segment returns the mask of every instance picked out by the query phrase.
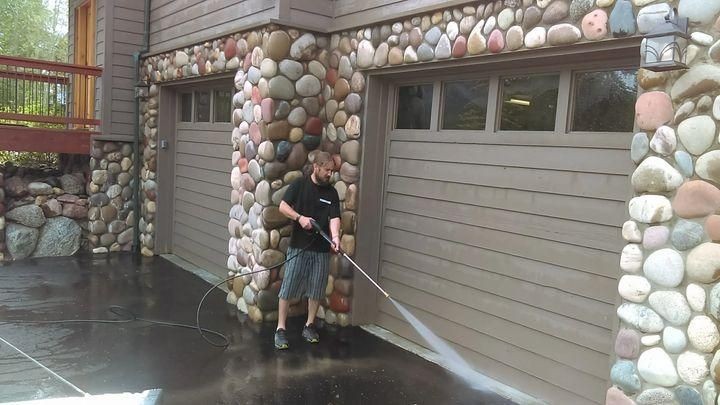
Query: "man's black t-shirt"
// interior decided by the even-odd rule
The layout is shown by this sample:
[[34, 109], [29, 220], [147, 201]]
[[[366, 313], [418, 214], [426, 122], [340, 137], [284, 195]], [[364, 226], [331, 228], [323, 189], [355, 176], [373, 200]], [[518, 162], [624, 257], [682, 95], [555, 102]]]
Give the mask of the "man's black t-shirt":
[[[309, 176], [296, 179], [288, 188], [282, 200], [290, 205], [298, 214], [315, 219], [328, 236], [331, 236], [329, 225], [330, 219], [340, 217], [339, 197], [335, 188], [330, 185], [324, 186], [316, 185]], [[300, 226], [299, 222], [295, 222], [289, 246], [296, 248], [304, 248], [311, 244], [307, 249], [313, 251], [326, 252], [330, 250], [330, 244], [312, 230], [307, 231]]]

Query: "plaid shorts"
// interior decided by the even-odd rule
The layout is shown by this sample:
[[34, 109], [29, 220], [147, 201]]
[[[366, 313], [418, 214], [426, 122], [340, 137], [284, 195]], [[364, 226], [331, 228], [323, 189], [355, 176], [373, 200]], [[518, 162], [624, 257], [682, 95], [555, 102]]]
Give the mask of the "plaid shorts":
[[329, 274], [329, 253], [312, 251], [289, 247], [288, 246], [287, 257], [295, 257], [285, 264], [285, 269], [284, 276], [279, 294], [280, 298], [288, 300], [292, 299], [303, 298], [303, 297], [315, 300], [320, 300], [324, 298]]

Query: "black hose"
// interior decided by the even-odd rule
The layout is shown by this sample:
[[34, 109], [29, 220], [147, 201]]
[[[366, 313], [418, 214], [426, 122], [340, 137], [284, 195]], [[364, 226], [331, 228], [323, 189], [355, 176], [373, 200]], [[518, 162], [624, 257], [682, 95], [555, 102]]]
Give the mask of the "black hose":
[[[220, 332], [213, 330], [200, 327], [200, 312], [203, 304], [208, 295], [216, 288], [225, 283], [236, 278], [272, 270], [281, 266], [293, 259], [308, 249], [313, 242], [312, 240], [308, 245], [303, 248], [297, 253], [281, 262], [270, 267], [250, 272], [234, 275], [225, 279], [209, 288], [201, 299], [197, 307], [196, 314], [196, 324], [192, 325], [151, 319], [147, 318], [142, 318], [127, 308], [119, 305], [112, 305], [108, 307], [108, 311], [120, 318], [116, 319], [76, 319], [42, 320], [33, 321], [27, 320], [4, 320], [0, 319], [0, 324], [59, 324], [82, 323], [117, 324], [134, 322], [138, 321], [155, 325], [193, 329], [197, 330], [201, 337], [209, 344], [215, 347], [227, 348], [230, 343], [229, 338]], [[207, 338], [205, 334], [210, 334], [219, 338], [221, 343], [214, 342]]]

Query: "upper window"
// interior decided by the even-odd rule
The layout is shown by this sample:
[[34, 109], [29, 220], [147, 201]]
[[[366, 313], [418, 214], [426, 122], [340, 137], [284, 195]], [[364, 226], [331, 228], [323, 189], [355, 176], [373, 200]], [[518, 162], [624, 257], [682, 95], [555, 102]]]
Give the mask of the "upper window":
[[185, 93], [181, 95], [180, 108], [180, 122], [192, 122], [192, 115], [193, 97], [192, 93]]
[[196, 91], [195, 94], [195, 122], [210, 122], [210, 114], [211, 106], [210, 95], [211, 93], [207, 91]]
[[403, 86], [398, 88], [398, 102], [396, 128], [401, 129], [430, 129], [431, 116], [432, 112], [433, 84], [424, 84], [422, 85]]
[[213, 122], [218, 123], [231, 122], [232, 112], [232, 99], [234, 92], [230, 89], [211, 89], [207, 90], [196, 90], [190, 93], [182, 93], [179, 97], [179, 122]]
[[502, 102], [499, 130], [528, 131], [553, 131], [555, 127], [559, 82], [559, 75], [514, 76], [501, 79]]
[[215, 90], [214, 97], [214, 122], [231, 122], [232, 106], [232, 95], [233, 95], [231, 90]]
[[485, 80], [469, 80], [465, 81], [447, 82], [444, 85], [444, 97], [442, 129], [469, 130], [484, 130], [486, 126], [487, 105], [488, 99], [489, 83]]
[[574, 95], [573, 100], [572, 131], [603, 132], [629, 132], [633, 131], [634, 115], [634, 105], [637, 93], [636, 69], [593, 72], [585, 72], [576, 74], [574, 80]]

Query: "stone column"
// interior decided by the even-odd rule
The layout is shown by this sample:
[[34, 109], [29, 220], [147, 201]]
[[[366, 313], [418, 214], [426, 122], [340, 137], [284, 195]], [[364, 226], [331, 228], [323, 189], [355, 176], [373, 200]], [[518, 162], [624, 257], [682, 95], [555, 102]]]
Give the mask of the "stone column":
[[90, 182], [87, 186], [90, 207], [87, 214], [89, 222], [88, 227], [90, 234], [88, 238], [90, 247], [93, 253], [104, 253], [118, 251], [131, 251], [134, 233], [134, 207], [132, 203], [133, 189], [135, 181], [133, 177], [134, 168], [133, 163], [132, 144], [127, 142], [94, 141], [92, 146], [90, 163], [91, 175]]
[[661, 73], [639, 70], [638, 79], [642, 92], [636, 103], [636, 125], [641, 131], [633, 137], [631, 155], [637, 167], [630, 180], [636, 194], [629, 203], [630, 220], [624, 224], [622, 234], [627, 244], [622, 252], [620, 264], [622, 272], [618, 289], [623, 301], [617, 311], [621, 324], [614, 346], [617, 357], [611, 371], [612, 386], [607, 393], [607, 404], [628, 404], [636, 402], [640, 404], [676, 403], [687, 404], [716, 404], [716, 383], [720, 381], [718, 347], [720, 340], [717, 323], [720, 312], [720, 235], [720, 216], [716, 215], [720, 207], [720, 152], [717, 140], [717, 122], [720, 118], [720, 61], [717, 17], [720, 12], [720, 1], [681, 0], [646, 6], [638, 11], [638, 26], [643, 33], [649, 31], [672, 6], [679, 6], [680, 17], [689, 17], [692, 42], [688, 50], [689, 70]]

